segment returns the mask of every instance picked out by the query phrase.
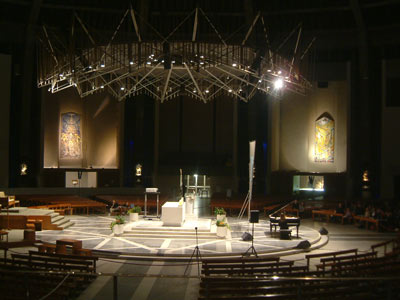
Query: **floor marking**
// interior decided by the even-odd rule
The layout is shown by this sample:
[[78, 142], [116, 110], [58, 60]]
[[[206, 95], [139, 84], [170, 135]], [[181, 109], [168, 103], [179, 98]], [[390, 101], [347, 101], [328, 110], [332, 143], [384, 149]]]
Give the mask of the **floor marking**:
[[100, 249], [102, 247], [112, 239], [110, 238], [106, 238], [96, 246], [92, 249]]
[[164, 240], [164, 241], [160, 247], [160, 249], [167, 249], [172, 241], [171, 239], [168, 239]]
[[[131, 299], [133, 300], [142, 299], [147, 299], [157, 279], [157, 277], [146, 277], [142, 279], [140, 283], [137, 287]], [[153, 262], [151, 267], [150, 267], [146, 273], [146, 274], [159, 275], [163, 266], [159, 266], [164, 264], [164, 262]], [[153, 264], [155, 264], [158, 266], [153, 266]]]

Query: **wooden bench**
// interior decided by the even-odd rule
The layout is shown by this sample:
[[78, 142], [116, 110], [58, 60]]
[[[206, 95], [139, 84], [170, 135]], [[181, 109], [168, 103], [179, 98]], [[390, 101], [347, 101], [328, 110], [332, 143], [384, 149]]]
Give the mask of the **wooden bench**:
[[6, 239], [6, 242], [8, 242], [8, 234], [10, 234], [6, 231], [2, 230], [0, 230], [0, 238], [2, 241], [5, 235]]
[[349, 254], [353, 253], [353, 254], [357, 255], [358, 249], [348, 249], [350, 250], [346, 250], [334, 252], [330, 252], [318, 254], [310, 254], [305, 256], [305, 257], [307, 260], [307, 266], [309, 269], [310, 265], [310, 260], [314, 258], [331, 257], [336, 257], [342, 255]]
[[353, 219], [359, 222], [365, 222], [365, 225], [366, 229], [369, 229], [369, 224], [373, 224], [375, 228], [376, 231], [379, 231], [379, 220], [368, 217], [360, 216], [353, 215]]
[[349, 263], [353, 265], [357, 265], [358, 263], [363, 262], [369, 259], [372, 259], [377, 257], [377, 252], [369, 252], [367, 253], [351, 255], [341, 255], [333, 257], [323, 258], [320, 260], [320, 264], [316, 266], [317, 270], [323, 269], [321, 270], [325, 273], [327, 270], [325, 269], [329, 266], [332, 270], [337, 268], [337, 266], [343, 266], [346, 264], [344, 263]]
[[318, 216], [324, 216], [326, 218], [326, 222], [329, 222], [331, 216], [335, 214], [335, 210], [312, 210], [312, 217], [313, 221], [315, 221], [315, 217]]
[[[376, 249], [383, 247], [384, 249], [384, 255], [386, 255], [400, 252], [400, 238], [395, 238], [397, 239], [392, 239], [387, 241], [372, 245], [371, 248], [371, 249], [373, 252], [377, 250]], [[391, 250], [389, 253], [388, 249], [391, 244]]]
[[82, 256], [62, 254], [47, 253], [43, 253], [31, 250], [28, 254], [12, 254], [12, 265], [26, 266], [32, 268], [49, 269], [64, 270], [84, 272], [96, 272], [96, 262], [98, 259], [98, 257], [90, 256]]

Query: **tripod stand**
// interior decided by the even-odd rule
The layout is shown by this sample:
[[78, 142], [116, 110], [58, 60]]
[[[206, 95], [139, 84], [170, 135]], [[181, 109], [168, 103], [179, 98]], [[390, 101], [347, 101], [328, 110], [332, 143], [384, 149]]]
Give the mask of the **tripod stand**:
[[247, 256], [251, 256], [253, 253], [258, 259], [258, 255], [254, 246], [254, 221], [252, 224], [252, 234], [251, 245], [248, 249], [242, 256], [242, 257]]
[[191, 264], [194, 258], [195, 257], [197, 261], [198, 271], [198, 276], [200, 276], [200, 260], [202, 259], [201, 256], [200, 250], [198, 246], [198, 231], [197, 233], [198, 228], [196, 226], [195, 228], [196, 242], [196, 246], [194, 249], [190, 259], [187, 265], [185, 270], [184, 275], [186, 275], [188, 269], [190, 264]]

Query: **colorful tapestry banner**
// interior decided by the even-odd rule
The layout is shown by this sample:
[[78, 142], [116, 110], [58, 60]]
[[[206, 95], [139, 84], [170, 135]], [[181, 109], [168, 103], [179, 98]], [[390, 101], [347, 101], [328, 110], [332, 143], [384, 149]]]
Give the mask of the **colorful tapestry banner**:
[[82, 145], [81, 128], [81, 124], [80, 115], [75, 113], [69, 112], [61, 115], [61, 123], [60, 146], [60, 159], [80, 159], [82, 156]]
[[334, 152], [335, 124], [334, 120], [327, 116], [327, 114], [323, 114], [320, 118], [316, 120], [315, 125], [315, 162], [325, 162], [334, 163]]

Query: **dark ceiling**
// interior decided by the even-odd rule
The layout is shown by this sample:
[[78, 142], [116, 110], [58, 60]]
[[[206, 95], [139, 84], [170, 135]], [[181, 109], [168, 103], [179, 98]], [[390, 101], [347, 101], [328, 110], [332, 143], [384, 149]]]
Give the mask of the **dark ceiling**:
[[[90, 1], [82, 0], [0, 0], [0, 43], [2, 52], [9, 52], [13, 45], [23, 44], [27, 37], [26, 32], [39, 33], [44, 25], [49, 31], [57, 34], [61, 43], [68, 43], [68, 38], [75, 15], [79, 16], [95, 39], [101, 43], [107, 43], [118, 25], [123, 15], [131, 5], [138, 16], [138, 24], [144, 40], [154, 40], [159, 38], [153, 28], [165, 37], [179, 24], [199, 6], [223, 38], [230, 43], [241, 43], [255, 16], [260, 12], [264, 19], [270, 45], [274, 49], [282, 46], [281, 53], [290, 55], [297, 36], [296, 31], [285, 44], [284, 42], [291, 32], [301, 24], [302, 30], [301, 49], [305, 50], [314, 37], [313, 51], [317, 50], [325, 59], [338, 60], [345, 59], [360, 43], [360, 39], [366, 41], [370, 47], [379, 48], [381, 52], [398, 54], [400, 42], [400, 0], [310, 0], [306, 1], [290, 0], [220, 0], [216, 1], [172, 0], [141, 0], [137, 1], [107, 0]], [[211, 40], [216, 37], [215, 32], [205, 17], [199, 21], [197, 40]], [[247, 43], [255, 48], [266, 42], [263, 25], [259, 21]], [[174, 35], [177, 40], [190, 40], [193, 28], [194, 13]], [[119, 38], [136, 39], [132, 25], [125, 22], [122, 26], [124, 36]], [[32, 31], [27, 30], [30, 24]]]

